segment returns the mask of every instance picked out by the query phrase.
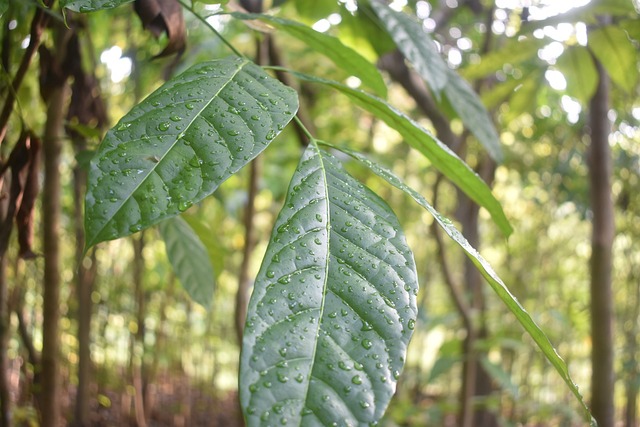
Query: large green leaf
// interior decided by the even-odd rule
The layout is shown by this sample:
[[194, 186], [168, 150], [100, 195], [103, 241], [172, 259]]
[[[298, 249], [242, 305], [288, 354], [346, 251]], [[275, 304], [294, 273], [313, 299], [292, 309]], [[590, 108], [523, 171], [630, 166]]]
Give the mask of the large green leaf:
[[595, 425], [590, 413], [576, 385], [571, 378], [566, 364], [558, 354], [548, 338], [513, 295], [488, 262], [479, 254], [456, 228], [450, 220], [442, 215], [419, 193], [408, 186], [392, 172], [378, 165], [360, 154], [350, 150], [339, 148], [339, 149], [365, 165], [373, 172], [390, 184], [406, 193], [431, 214], [439, 225], [450, 238], [458, 244], [499, 297], [533, 339], [546, 357], [560, 375], [581, 404], [586, 418]]
[[135, 0], [61, 0], [60, 3], [63, 8], [67, 8], [73, 11], [78, 12], [92, 12], [105, 9], [110, 9], [129, 3], [131, 3]]
[[194, 301], [209, 309], [212, 300], [215, 280], [213, 269], [207, 250], [201, 241], [186, 221], [179, 217], [174, 217], [159, 223], [159, 229], [165, 244], [167, 256], [175, 272], [183, 287]]
[[395, 42], [398, 48], [412, 64], [416, 70], [425, 80], [437, 98], [448, 84], [448, 67], [441, 57], [435, 44], [431, 38], [422, 28], [421, 24], [415, 21], [407, 15], [401, 12], [397, 12], [380, 2], [375, 0], [370, 3], [381, 22]]
[[441, 57], [434, 43], [419, 23], [403, 13], [394, 11], [378, 0], [374, 0], [370, 3], [374, 10], [404, 56], [412, 63], [419, 75], [423, 78], [438, 99], [443, 92], [457, 114], [464, 124], [485, 148], [491, 157], [498, 162], [502, 162], [503, 156], [498, 135], [490, 116], [476, 92], [471, 88], [469, 84], [454, 71], [450, 69]]
[[508, 236], [513, 231], [506, 217], [500, 204], [495, 198], [487, 185], [474, 171], [451, 150], [416, 122], [386, 102], [365, 92], [351, 88], [340, 83], [295, 72], [290, 72], [300, 79], [333, 87], [346, 95], [356, 104], [373, 114], [402, 135], [407, 143], [432, 161], [433, 165], [455, 184], [473, 200], [488, 211], [504, 235]]
[[566, 93], [582, 102], [584, 106], [587, 104], [595, 92], [598, 81], [598, 74], [591, 56], [588, 50], [584, 47], [579, 45], [569, 47], [557, 60], [556, 66], [567, 78], [567, 86]]
[[387, 204], [370, 190], [347, 174], [335, 158], [322, 151], [313, 140], [305, 152], [293, 177], [284, 206], [278, 218], [250, 301], [243, 341], [240, 372], [240, 397], [248, 426], [287, 425], [293, 426], [372, 425], [379, 420], [393, 395], [417, 314], [416, 301], [417, 281], [413, 257], [395, 216]]
[[501, 47], [496, 50], [490, 51], [482, 56], [479, 63], [472, 63], [460, 70], [461, 75], [469, 80], [473, 80], [485, 77], [498, 71], [502, 70], [504, 66], [508, 64], [513, 66], [537, 57], [538, 50], [548, 43], [548, 40], [530, 37], [525, 39], [508, 38]]
[[338, 39], [332, 36], [316, 31], [310, 27], [290, 20], [269, 15], [257, 14], [248, 14], [235, 12], [230, 15], [238, 19], [258, 19], [268, 23], [300, 40], [319, 53], [330, 59], [337, 66], [349, 74], [357, 77], [361, 80], [363, 85], [371, 89], [380, 97], [386, 98], [387, 88], [377, 68], [370, 62], [354, 50], [346, 46]]
[[90, 165], [88, 190], [86, 197], [85, 227], [87, 235], [87, 246], [131, 234], [185, 210], [211, 193], [225, 180], [258, 155], [280, 132], [295, 114], [298, 104], [296, 93], [265, 73], [262, 69], [246, 59], [232, 57], [198, 64], [166, 83], [128, 113], [106, 136]]
[[626, 32], [621, 28], [611, 25], [594, 30], [588, 34], [588, 46], [604, 67], [613, 81], [623, 89], [630, 92], [634, 89], [639, 77], [638, 60], [638, 53], [637, 49], [629, 39]]

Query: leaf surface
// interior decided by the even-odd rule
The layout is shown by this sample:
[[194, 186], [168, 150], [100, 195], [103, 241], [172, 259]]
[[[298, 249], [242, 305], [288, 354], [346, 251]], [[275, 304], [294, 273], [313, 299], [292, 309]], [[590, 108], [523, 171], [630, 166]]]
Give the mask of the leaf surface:
[[632, 92], [638, 80], [640, 73], [638, 69], [638, 50], [629, 39], [626, 32], [621, 28], [613, 25], [599, 28], [588, 33], [588, 46], [604, 67], [613, 81], [623, 89]]
[[298, 106], [297, 94], [247, 59], [233, 58], [205, 62], [194, 66], [165, 84], [125, 115], [107, 134], [90, 164], [88, 191], [86, 197], [85, 227], [87, 234], [87, 248], [100, 242], [132, 234], [171, 216], [175, 216], [212, 193], [220, 184], [259, 154], [281, 131], [294, 115]]
[[61, 0], [60, 3], [63, 8], [67, 8], [75, 12], [79, 12], [83, 13], [88, 12], [92, 12], [106, 9], [110, 9], [129, 3], [131, 3], [135, 0]]
[[438, 98], [448, 83], [448, 67], [441, 57], [435, 44], [429, 35], [423, 30], [421, 25], [404, 13], [395, 11], [378, 1], [374, 0], [370, 4], [383, 25], [394, 40], [398, 48], [412, 64]]
[[285, 204], [277, 220], [251, 297], [244, 335], [240, 369], [241, 401], [248, 426], [287, 424], [293, 426], [370, 425], [380, 419], [393, 395], [417, 314], [416, 297], [418, 286], [413, 257], [395, 216], [387, 204], [370, 190], [348, 175], [334, 157], [319, 149], [313, 140], [304, 154], [292, 179]]
[[374, 91], [374, 93], [382, 98], [386, 98], [387, 88], [377, 68], [370, 62], [354, 50], [346, 46], [337, 38], [317, 31], [310, 27], [294, 21], [269, 15], [259, 14], [248, 14], [236, 12], [230, 14], [238, 19], [258, 19], [270, 24], [305, 43], [317, 52], [327, 57], [337, 66], [349, 74], [357, 77], [361, 80], [363, 85]]
[[165, 243], [166, 253], [176, 275], [184, 288], [192, 299], [206, 308], [210, 307], [213, 296], [215, 278], [213, 268], [206, 248], [187, 222], [180, 217], [174, 217], [159, 223], [159, 230]]
[[350, 150], [339, 148], [339, 149], [365, 165], [373, 172], [390, 184], [406, 193], [431, 214], [441, 228], [452, 240], [458, 244], [499, 297], [505, 304], [536, 343], [548, 360], [554, 367], [563, 379], [578, 400], [584, 410], [585, 418], [593, 422], [590, 412], [577, 387], [571, 378], [566, 363], [558, 354], [548, 338], [531, 317], [527, 311], [523, 308], [491, 266], [471, 245], [457, 229], [450, 220], [442, 215], [419, 193], [407, 185], [403, 181], [390, 171], [373, 162], [362, 155]]
[[383, 100], [359, 90], [351, 88], [340, 83], [290, 71], [294, 75], [307, 81], [323, 84], [334, 88], [346, 95], [355, 103], [376, 116], [401, 134], [409, 145], [417, 150], [430, 160], [436, 168], [455, 184], [473, 200], [489, 212], [493, 220], [505, 236], [510, 235], [513, 230], [506, 217], [499, 202], [495, 198], [490, 189], [482, 179], [463, 161], [451, 150], [416, 122]]
[[567, 84], [566, 93], [582, 102], [586, 106], [596, 90], [598, 81], [598, 73], [591, 55], [585, 47], [578, 45], [568, 47], [565, 51], [556, 61], [556, 67], [566, 76], [571, 76], [566, 79]]

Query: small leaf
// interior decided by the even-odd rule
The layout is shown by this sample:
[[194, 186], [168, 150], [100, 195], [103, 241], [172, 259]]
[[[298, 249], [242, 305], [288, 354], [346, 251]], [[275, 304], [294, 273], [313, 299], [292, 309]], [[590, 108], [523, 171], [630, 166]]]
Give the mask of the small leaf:
[[504, 213], [500, 204], [495, 198], [486, 184], [475, 172], [450, 149], [417, 123], [384, 101], [362, 91], [354, 89], [340, 83], [295, 72], [290, 72], [300, 79], [333, 87], [348, 96], [353, 102], [382, 120], [389, 126], [400, 133], [408, 144], [420, 152], [431, 161], [434, 166], [471, 198], [475, 202], [487, 210], [504, 235], [508, 236], [513, 231]]
[[363, 85], [373, 90], [375, 94], [386, 99], [387, 88], [377, 68], [371, 63], [354, 50], [346, 46], [338, 39], [332, 36], [316, 31], [308, 26], [287, 19], [261, 14], [248, 14], [233, 12], [232, 16], [238, 19], [251, 20], [259, 19], [272, 25], [305, 43], [314, 50], [330, 59], [337, 66], [349, 74], [357, 77], [361, 80]]
[[183, 287], [194, 301], [207, 308], [211, 305], [215, 281], [213, 268], [206, 249], [203, 244], [188, 223], [179, 217], [174, 217], [159, 223], [159, 229], [165, 244], [167, 256], [175, 272]]
[[623, 89], [630, 92], [634, 89], [639, 77], [637, 49], [629, 39], [625, 31], [617, 26], [607, 26], [594, 30], [588, 34], [588, 46], [604, 67], [613, 81]]
[[100, 242], [126, 236], [180, 213], [212, 193], [224, 181], [258, 155], [281, 131], [294, 115], [298, 106], [296, 93], [265, 73], [262, 69], [245, 59], [228, 58], [198, 64], [166, 83], [123, 117], [117, 125], [108, 132], [91, 163], [86, 201], [85, 226], [87, 237], [87, 248]]
[[294, 174], [284, 206], [278, 217], [250, 302], [243, 341], [240, 374], [240, 398], [248, 426], [278, 425], [285, 424], [293, 426], [370, 425], [377, 422], [383, 414], [395, 390], [417, 314], [416, 300], [417, 280], [414, 261], [396, 217], [386, 203], [367, 188], [348, 175], [335, 158], [317, 148], [316, 141], [311, 141]]
[[593, 422], [590, 412], [577, 387], [571, 378], [566, 364], [558, 354], [548, 338], [531, 317], [512, 294], [487, 261], [473, 248], [462, 234], [455, 227], [451, 221], [437, 212], [423, 196], [408, 186], [399, 178], [390, 171], [373, 162], [362, 155], [353, 151], [340, 148], [339, 149], [365, 165], [373, 172], [390, 184], [406, 193], [431, 214], [439, 225], [452, 240], [458, 244], [499, 297], [533, 339], [546, 357], [563, 379], [578, 400], [584, 410], [585, 418]]
[[81, 13], [98, 11], [99, 10], [110, 9], [129, 3], [131, 3], [135, 0], [61, 0], [60, 3], [63, 8], [67, 8], [75, 12], [81, 12]]
[[435, 44], [429, 35], [423, 30], [421, 25], [402, 12], [397, 12], [378, 1], [374, 0], [371, 5], [376, 14], [403, 54], [412, 64], [427, 83], [429, 87], [438, 98], [448, 83], [448, 67], [441, 57]]

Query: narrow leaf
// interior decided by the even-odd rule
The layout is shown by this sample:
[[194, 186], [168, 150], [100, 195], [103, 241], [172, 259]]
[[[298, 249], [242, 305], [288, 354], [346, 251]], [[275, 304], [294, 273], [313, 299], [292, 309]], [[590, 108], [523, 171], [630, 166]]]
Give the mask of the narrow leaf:
[[98, 11], [99, 10], [110, 9], [129, 3], [131, 3], [135, 0], [61, 0], [60, 3], [63, 8], [67, 8], [75, 12], [81, 12], [81, 13]]
[[268, 23], [298, 39], [306, 44], [317, 52], [327, 57], [337, 66], [349, 74], [357, 77], [361, 80], [363, 85], [374, 91], [374, 93], [382, 98], [386, 98], [387, 88], [377, 68], [370, 62], [354, 50], [346, 46], [337, 38], [314, 30], [310, 27], [294, 21], [269, 15], [257, 14], [248, 14], [235, 12], [230, 15], [238, 19], [251, 20], [258, 19]]
[[174, 217], [159, 223], [159, 230], [165, 243], [166, 253], [176, 275], [184, 288], [192, 299], [203, 306], [209, 308], [212, 300], [215, 280], [213, 268], [206, 249], [203, 244], [188, 223], [179, 217]]
[[371, 4], [376, 13], [404, 56], [409, 60], [437, 98], [443, 93], [457, 114], [464, 124], [485, 148], [491, 157], [498, 162], [502, 162], [503, 156], [498, 135], [490, 116], [476, 92], [472, 89], [468, 83], [454, 71], [450, 69], [441, 57], [434, 43], [419, 23], [410, 18], [407, 14], [394, 11], [377, 0], [373, 0]]
[[87, 248], [100, 242], [126, 236], [183, 211], [212, 193], [220, 184], [259, 154], [275, 138], [294, 115], [298, 105], [296, 93], [265, 73], [262, 69], [246, 59], [228, 58], [198, 64], [166, 83], [128, 113], [105, 137], [90, 165], [89, 182], [86, 200], [85, 226], [87, 235]]
[[353, 102], [376, 116], [401, 134], [407, 143], [432, 161], [433, 165], [464, 192], [475, 202], [487, 210], [504, 235], [508, 236], [513, 231], [504, 213], [500, 204], [495, 198], [487, 185], [475, 172], [450, 149], [417, 123], [384, 101], [362, 91], [354, 89], [340, 83], [295, 72], [290, 73], [306, 81], [323, 84], [334, 88], [348, 96]]
[[637, 49], [629, 39], [625, 31], [617, 26], [606, 26], [595, 30], [589, 33], [588, 38], [588, 46], [604, 67], [613, 81], [623, 89], [630, 92], [634, 89], [639, 77]]
[[376, 14], [403, 54], [412, 64], [427, 83], [429, 87], [438, 98], [448, 83], [448, 67], [441, 57], [435, 44], [431, 38], [422, 28], [421, 24], [415, 21], [407, 15], [401, 12], [396, 12], [377, 0], [373, 0], [371, 5]]
[[590, 412], [577, 387], [571, 378], [566, 363], [558, 354], [548, 338], [527, 312], [520, 304], [490, 265], [471, 245], [462, 234], [458, 231], [450, 220], [436, 211], [422, 195], [407, 185], [398, 177], [390, 171], [373, 162], [362, 155], [350, 150], [339, 148], [339, 149], [365, 165], [373, 172], [390, 184], [406, 193], [431, 214], [438, 224], [451, 239], [458, 244], [499, 297], [533, 339], [551, 364], [552, 364], [581, 404], [585, 414], [585, 418], [593, 422]]
[[293, 426], [372, 425], [382, 416], [395, 390], [397, 379], [404, 363], [407, 345], [415, 325], [417, 282], [414, 261], [396, 217], [383, 200], [347, 174], [335, 158], [319, 149], [313, 140], [304, 154], [292, 179], [284, 207], [278, 218], [252, 295], [244, 334], [240, 373], [240, 397], [248, 426], [286, 424]]
[[493, 124], [493, 120], [478, 95], [464, 79], [457, 75], [455, 71], [449, 70], [449, 82], [444, 90], [445, 96], [465, 126], [477, 139], [495, 161], [499, 163], [503, 160], [503, 155], [498, 134]]

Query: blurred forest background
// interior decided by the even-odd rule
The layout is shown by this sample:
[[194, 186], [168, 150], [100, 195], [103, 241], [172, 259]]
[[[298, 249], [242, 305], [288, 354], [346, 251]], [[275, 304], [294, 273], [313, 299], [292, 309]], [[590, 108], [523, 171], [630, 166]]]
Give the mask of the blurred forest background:
[[[192, 302], [176, 277], [157, 228], [101, 245], [83, 255], [82, 205], [88, 160], [108, 128], [167, 78], [199, 61], [227, 56], [228, 50], [194, 14], [184, 10], [186, 49], [174, 33], [146, 31], [130, 5], [90, 14], [65, 13], [70, 29], [64, 27], [58, 3], [47, 11], [35, 0], [1, 0], [1, 165], [7, 165], [12, 151], [25, 158], [23, 169], [3, 167], [0, 289], [1, 425], [56, 425], [58, 415], [69, 425], [88, 426], [241, 426], [237, 396], [238, 351], [237, 290], [250, 288], [303, 146], [292, 125], [256, 161], [223, 184], [215, 195], [181, 215], [204, 242], [215, 272], [215, 292], [209, 309]], [[436, 41], [449, 66], [470, 81], [492, 114], [504, 152], [504, 162], [496, 165], [445, 106], [439, 106], [382, 32], [354, 0], [238, 2], [268, 10], [334, 35], [379, 66], [389, 86], [389, 101], [439, 136], [491, 184], [515, 231], [506, 241], [489, 218], [402, 141], [398, 134], [336, 93], [292, 81], [301, 96], [301, 118], [320, 139], [364, 151], [402, 177], [456, 223], [490, 263], [558, 349], [587, 401], [599, 401], [592, 393], [592, 366], [597, 357], [614, 372], [602, 374], [611, 383], [601, 425], [638, 426], [640, 299], [640, 18], [634, 1], [472, 0], [391, 1], [392, 8], [413, 14]], [[468, 264], [458, 247], [444, 239], [432, 225], [433, 219], [403, 195], [355, 165], [349, 169], [390, 204], [402, 222], [420, 272], [419, 316], [399, 387], [381, 426], [529, 426], [584, 425], [580, 409], [566, 386], [512, 315]], [[340, 74], [330, 62], [284, 33], [257, 36], [244, 23], [219, 14], [206, 20], [249, 57], [357, 85], [357, 78]], [[593, 285], [592, 232], [609, 200], [611, 211], [604, 213], [604, 247], [610, 242], [611, 282]], [[42, 182], [39, 196], [25, 183], [22, 206], [32, 204], [33, 219], [20, 209], [15, 216], [19, 224], [10, 235], [14, 213], [8, 214], [12, 182]], [[598, 325], [613, 325], [607, 338], [592, 341], [592, 296]], [[229, 6], [206, 0], [193, 5], [204, 17]], [[61, 411], [52, 419], [39, 415], [50, 397]], [[590, 148], [594, 132], [604, 132], [606, 143], [601, 153]], [[605, 187], [602, 203], [590, 197], [599, 184]], [[601, 176], [592, 173], [599, 159], [604, 166]], [[42, 139], [43, 162], [38, 162], [38, 139]], [[47, 379], [52, 367], [60, 383]], [[75, 71], [61, 77], [62, 65]], [[53, 383], [56, 396], [46, 397]], [[59, 260], [47, 268], [45, 259]]]

